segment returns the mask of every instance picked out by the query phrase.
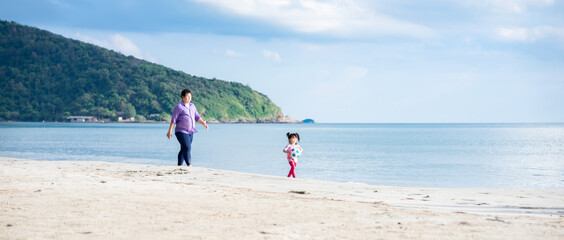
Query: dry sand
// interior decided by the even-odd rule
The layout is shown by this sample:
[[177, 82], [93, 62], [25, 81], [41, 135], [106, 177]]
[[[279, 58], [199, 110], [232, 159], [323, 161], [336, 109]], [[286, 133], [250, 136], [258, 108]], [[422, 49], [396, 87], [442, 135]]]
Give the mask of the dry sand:
[[41, 161], [7, 158], [0, 158], [0, 239], [560, 239], [564, 239], [564, 190], [518, 189], [442, 189], [382, 186], [276, 177], [194, 167], [156, 166], [101, 162]]

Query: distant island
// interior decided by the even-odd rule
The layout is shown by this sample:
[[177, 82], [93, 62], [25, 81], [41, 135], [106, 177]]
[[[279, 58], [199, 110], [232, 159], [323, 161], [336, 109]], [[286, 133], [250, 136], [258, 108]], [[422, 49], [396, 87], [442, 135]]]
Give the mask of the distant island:
[[81, 117], [94, 121], [169, 121], [172, 109], [180, 100], [180, 92], [186, 87], [194, 93], [193, 101], [202, 116], [209, 122], [244, 123], [292, 123], [301, 122], [284, 115], [281, 109], [266, 96], [240, 83], [194, 76], [180, 71], [176, 71], [161, 65], [142, 60], [94, 45], [71, 39], [32, 27], [25, 26], [14, 22], [0, 21], [0, 120], [8, 121], [67, 121]]
[[314, 123], [316, 122], [312, 119], [306, 119], [301, 122], [305, 123]]

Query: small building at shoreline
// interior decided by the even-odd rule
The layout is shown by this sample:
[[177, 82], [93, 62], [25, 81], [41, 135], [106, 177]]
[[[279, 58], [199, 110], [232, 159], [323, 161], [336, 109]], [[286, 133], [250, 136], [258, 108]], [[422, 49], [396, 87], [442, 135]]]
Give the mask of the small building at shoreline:
[[97, 118], [93, 116], [70, 116], [65, 119], [69, 120], [71, 122], [96, 122], [97, 120]]

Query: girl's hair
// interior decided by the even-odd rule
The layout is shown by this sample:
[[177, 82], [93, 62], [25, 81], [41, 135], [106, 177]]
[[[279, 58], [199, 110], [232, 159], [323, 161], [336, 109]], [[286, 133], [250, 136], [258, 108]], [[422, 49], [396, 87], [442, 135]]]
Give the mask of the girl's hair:
[[296, 137], [298, 140], [299, 141], [300, 141], [300, 137], [298, 133], [291, 133], [289, 132], [285, 135], [287, 135], [289, 141], [292, 137]]

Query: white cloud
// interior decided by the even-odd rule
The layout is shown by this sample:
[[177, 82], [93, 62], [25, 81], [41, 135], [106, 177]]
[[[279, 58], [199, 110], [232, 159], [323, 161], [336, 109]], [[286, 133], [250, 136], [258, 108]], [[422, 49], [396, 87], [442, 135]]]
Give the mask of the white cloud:
[[138, 58], [147, 60], [153, 62], [157, 61], [149, 55], [143, 53], [137, 45], [131, 40], [120, 34], [115, 34], [111, 35], [108, 39], [102, 40], [90, 36], [82, 35], [77, 33], [75, 36], [78, 40], [94, 44], [104, 48], [111, 49], [115, 51], [120, 52], [126, 55], [130, 55]]
[[309, 33], [318, 33], [332, 35], [342, 37], [357, 37], [379, 35], [386, 35], [418, 37], [427, 37], [433, 34], [429, 28], [418, 24], [403, 21], [392, 18], [383, 14], [371, 11], [366, 7], [362, 6], [359, 1], [335, 0], [320, 1], [316, 0], [195, 0], [200, 2], [216, 6], [231, 14], [252, 18], [282, 26], [298, 32]]
[[525, 28], [511, 28], [513, 29], [507, 28], [502, 28], [498, 30], [498, 35], [504, 39], [512, 41], [529, 41], [530, 39], [529, 29]]
[[282, 60], [279, 54], [278, 53], [266, 50], [263, 50], [262, 52], [264, 57], [267, 59], [271, 60], [275, 62], [282, 62]]
[[475, 0], [471, 1], [466, 1], [462, 3], [464, 4], [474, 6], [482, 7], [489, 10], [499, 12], [507, 12], [518, 13], [516, 14], [527, 12], [529, 8], [536, 7], [541, 7], [550, 6], [554, 4], [554, 0]]
[[230, 49], [228, 49], [225, 51], [225, 55], [231, 57], [242, 57], [243, 55], [243, 54], [236, 52]]
[[548, 26], [540, 26], [542, 27], [526, 28], [502, 28], [498, 29], [497, 33], [500, 38], [504, 40], [510, 41], [523, 42], [533, 42], [544, 39], [551, 39], [564, 40], [564, 28], [559, 28]]
[[129, 39], [119, 34], [113, 34], [110, 39], [110, 43], [114, 48], [114, 49], [123, 53], [127, 55], [131, 55], [140, 58], [142, 58], [142, 54], [139, 48]]

